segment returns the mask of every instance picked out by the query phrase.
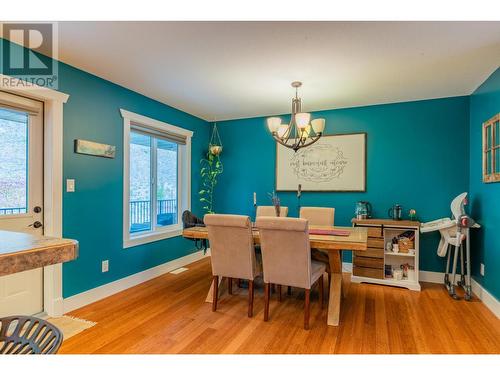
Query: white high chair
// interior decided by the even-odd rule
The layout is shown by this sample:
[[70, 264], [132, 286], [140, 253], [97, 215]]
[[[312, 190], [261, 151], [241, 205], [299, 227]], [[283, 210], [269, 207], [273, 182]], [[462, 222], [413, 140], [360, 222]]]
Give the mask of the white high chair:
[[[449, 293], [454, 299], [458, 299], [454, 285], [463, 286], [465, 293], [464, 299], [470, 300], [472, 296], [471, 287], [470, 247], [470, 240], [469, 231], [470, 227], [477, 228], [481, 226], [473, 221], [465, 212], [465, 205], [467, 205], [467, 193], [462, 193], [453, 200], [450, 207], [454, 219], [444, 218], [421, 224], [420, 231], [423, 233], [439, 230], [441, 235], [441, 239], [438, 246], [437, 255], [443, 257], [448, 255], [447, 260], [444, 282]], [[460, 252], [461, 268], [461, 274], [460, 281], [456, 282], [456, 270], [459, 252]], [[451, 247], [454, 247], [454, 252], [451, 282], [449, 274], [450, 272]], [[466, 242], [466, 257], [465, 261], [467, 270], [464, 276], [464, 260], [463, 245], [464, 239]]]

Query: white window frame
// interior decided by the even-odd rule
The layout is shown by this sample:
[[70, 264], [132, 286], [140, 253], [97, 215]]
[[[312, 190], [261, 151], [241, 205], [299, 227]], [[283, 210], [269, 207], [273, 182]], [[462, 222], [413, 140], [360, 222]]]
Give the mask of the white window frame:
[[[124, 129], [123, 130], [123, 247], [127, 248], [182, 235], [182, 212], [185, 210], [190, 210], [191, 204], [191, 140], [193, 132], [182, 128], [122, 109], [120, 109], [123, 120]], [[130, 181], [129, 182], [130, 160], [130, 134], [132, 125], [137, 125], [157, 131], [178, 135], [186, 138], [186, 145], [178, 144], [178, 173], [177, 177], [178, 181], [177, 206], [178, 213], [177, 224], [171, 225], [161, 228], [135, 234], [130, 234], [129, 229]]]

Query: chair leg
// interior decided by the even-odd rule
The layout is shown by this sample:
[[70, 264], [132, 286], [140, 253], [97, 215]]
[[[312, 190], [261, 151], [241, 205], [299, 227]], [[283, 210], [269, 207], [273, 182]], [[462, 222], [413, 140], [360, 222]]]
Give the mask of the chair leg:
[[213, 293], [212, 300], [213, 298], [212, 305], [212, 311], [215, 312], [217, 308], [218, 292], [219, 277], [217, 276], [213, 276]]
[[290, 286], [288, 286], [288, 288], [287, 292], [288, 296], [291, 296], [292, 294], [292, 287]]
[[248, 308], [248, 317], [252, 317], [253, 315], [253, 309], [254, 291], [254, 282], [253, 280], [249, 280], [248, 285], [249, 300], [248, 303], [249, 303]]
[[320, 304], [320, 308], [323, 309], [324, 305], [324, 277], [325, 276], [321, 275], [318, 282], [319, 282], [319, 294]]
[[306, 289], [305, 292], [305, 299], [304, 318], [304, 329], [308, 330], [309, 329], [309, 325], [310, 307], [310, 289]]
[[264, 321], [268, 321], [269, 319], [269, 307], [270, 291], [270, 287], [269, 283], [265, 283], [264, 288], [265, 300], [264, 317]]
[[230, 295], [234, 294], [232, 293], [233, 279], [230, 277], [227, 278], [228, 282], [228, 294]]
[[280, 283], [277, 288], [278, 294], [278, 301], [281, 302], [282, 300], [282, 287]]

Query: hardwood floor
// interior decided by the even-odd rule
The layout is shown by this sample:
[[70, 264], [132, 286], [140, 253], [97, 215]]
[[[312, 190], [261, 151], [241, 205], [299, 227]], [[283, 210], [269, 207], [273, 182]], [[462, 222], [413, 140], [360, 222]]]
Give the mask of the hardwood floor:
[[282, 302], [278, 302], [276, 293], [271, 298], [269, 322], [263, 322], [264, 298], [261, 284], [255, 289], [254, 318], [247, 318], [247, 291], [233, 286], [233, 296], [225, 295], [219, 300], [217, 312], [211, 312], [211, 304], [204, 302], [212, 279], [209, 258], [189, 265], [189, 270], [178, 275], [167, 274], [67, 314], [97, 322], [97, 325], [65, 341], [59, 353], [500, 353], [500, 321], [476, 298], [473, 302], [453, 301], [440, 284], [422, 283], [423, 288], [421, 293], [386, 286], [348, 283], [347, 296], [342, 304], [341, 325], [337, 327], [326, 326], [327, 309], [320, 310], [317, 291], [312, 293], [310, 331], [303, 330], [304, 292], [294, 289], [292, 296], [283, 295]]

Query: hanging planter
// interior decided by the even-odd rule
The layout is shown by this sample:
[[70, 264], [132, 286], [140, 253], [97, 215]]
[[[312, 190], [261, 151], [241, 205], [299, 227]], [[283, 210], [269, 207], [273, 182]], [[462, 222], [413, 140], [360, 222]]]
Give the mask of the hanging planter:
[[215, 122], [213, 129], [211, 137], [209, 144], [209, 151], [212, 155], [216, 156], [220, 155], [223, 149], [222, 143], [218, 132], [216, 123]]
[[206, 213], [214, 213], [214, 192], [218, 177], [223, 171], [223, 166], [219, 156], [223, 149], [221, 140], [217, 130], [216, 124], [214, 124], [206, 158], [199, 160], [202, 167], [200, 172], [201, 178], [202, 188], [199, 192], [200, 200]]

